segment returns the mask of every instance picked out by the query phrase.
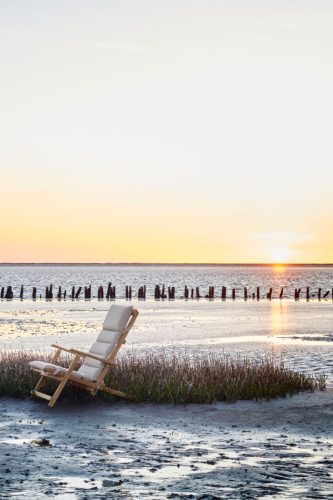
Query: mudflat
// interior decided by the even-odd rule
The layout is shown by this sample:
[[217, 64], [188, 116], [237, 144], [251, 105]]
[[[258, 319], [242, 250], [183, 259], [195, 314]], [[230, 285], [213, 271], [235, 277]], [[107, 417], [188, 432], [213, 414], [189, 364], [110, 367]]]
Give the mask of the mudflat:
[[61, 402], [52, 410], [42, 401], [0, 399], [0, 498], [44, 498], [49, 496], [66, 499], [103, 498], [230, 498], [328, 498], [333, 496], [333, 388], [330, 384], [324, 392], [306, 393], [275, 401], [226, 403], [182, 406], [128, 403], [100, 404], [96, 403], [74, 404]]

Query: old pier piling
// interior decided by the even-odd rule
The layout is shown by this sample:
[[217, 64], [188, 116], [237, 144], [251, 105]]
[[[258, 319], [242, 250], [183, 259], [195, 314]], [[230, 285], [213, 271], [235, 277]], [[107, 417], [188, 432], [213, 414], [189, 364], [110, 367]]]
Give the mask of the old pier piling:
[[6, 292], [4, 298], [5, 296], [5, 299], [9, 300], [13, 299], [14, 295], [13, 293], [12, 286], [7, 286]]
[[52, 284], [48, 287], [46, 287], [45, 296], [46, 300], [52, 300], [53, 298], [53, 286]]
[[140, 287], [138, 291], [138, 299], [141, 300], [145, 300], [146, 298], [146, 285], [145, 285], [141, 287]]
[[[240, 299], [242, 295], [241, 289], [233, 288], [228, 289], [225, 285], [218, 289], [213, 285], [209, 286], [207, 292], [201, 294], [199, 285], [190, 289], [186, 284], [184, 287], [184, 294], [177, 297], [180, 299], [198, 299], [205, 298], [209, 300], [213, 300], [220, 294], [222, 300], [232, 299], [233, 300]], [[304, 295], [301, 288], [292, 288], [288, 286], [286, 295], [283, 287], [275, 292], [274, 297], [281, 299], [286, 296], [290, 299], [297, 301], [301, 300], [302, 295], [308, 301], [315, 299], [319, 300], [333, 298], [333, 288], [329, 289], [320, 287], [312, 291], [309, 286], [303, 288]], [[77, 300], [83, 295], [85, 300], [89, 300], [96, 296], [98, 300], [116, 300], [116, 286], [109, 282], [105, 288], [101, 285], [97, 287], [97, 295], [93, 295], [92, 285], [81, 287], [72, 286], [68, 296], [73, 300]], [[164, 284], [156, 284], [153, 293], [154, 300], [176, 300], [176, 288], [173, 286], [167, 286]], [[272, 300], [273, 296], [273, 289], [271, 286], [266, 293], [260, 293], [260, 287], [256, 286], [252, 290], [247, 287], [243, 287], [243, 294], [244, 302], [251, 298], [258, 301], [262, 299]], [[54, 291], [52, 283], [45, 288], [45, 300], [52, 300], [54, 296], [59, 300], [66, 300], [66, 292], [60, 284]], [[0, 298], [8, 300], [14, 299], [14, 291], [12, 285], [0, 286]], [[146, 300], [146, 285], [139, 287], [136, 296], [139, 300]], [[15, 291], [15, 298], [24, 299], [25, 290], [24, 285], [20, 285]], [[126, 285], [124, 298], [127, 300], [132, 300], [132, 285]], [[32, 300], [37, 300], [37, 287], [32, 287]], [[44, 298], [43, 294], [39, 294], [40, 299]]]

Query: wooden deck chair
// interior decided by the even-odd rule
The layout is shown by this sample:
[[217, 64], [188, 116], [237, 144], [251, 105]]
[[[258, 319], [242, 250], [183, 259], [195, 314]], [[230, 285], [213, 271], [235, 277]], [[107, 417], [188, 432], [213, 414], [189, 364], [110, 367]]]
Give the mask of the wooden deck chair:
[[[30, 361], [29, 365], [31, 369], [41, 374], [41, 377], [32, 393], [35, 396], [45, 399], [49, 401], [49, 406], [53, 407], [65, 386], [68, 381], [71, 381], [77, 385], [89, 391], [92, 395], [96, 395], [97, 391], [101, 390], [117, 396], [129, 399], [133, 399], [132, 397], [120, 391], [107, 387], [104, 382], [104, 379], [114, 362], [117, 354], [122, 345], [126, 342], [126, 338], [138, 315], [138, 311], [131, 306], [112, 305], [109, 310], [105, 319], [102, 330], [88, 352], [87, 353], [76, 349], [69, 349], [56, 345], [52, 344], [56, 351], [50, 363], [39, 361]], [[52, 396], [39, 391], [46, 383], [48, 378], [59, 382], [58, 386]], [[56, 363], [62, 351], [72, 354], [74, 358], [71, 362], [69, 367], [65, 368], [58, 365]], [[83, 362], [77, 371], [76, 368], [79, 362], [83, 357]]]

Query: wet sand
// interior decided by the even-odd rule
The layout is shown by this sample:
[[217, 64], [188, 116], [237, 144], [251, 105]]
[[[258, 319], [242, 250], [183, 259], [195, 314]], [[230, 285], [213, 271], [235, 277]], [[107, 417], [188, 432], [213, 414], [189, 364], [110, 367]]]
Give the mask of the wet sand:
[[200, 498], [204, 499], [223, 498], [245, 499], [254, 498], [333, 498], [333, 386], [325, 391], [298, 395], [289, 398], [260, 403], [252, 402], [241, 402], [226, 404], [175, 406], [122, 403], [73, 405], [62, 401], [52, 410], [42, 401], [0, 399], [0, 498], [38, 498], [55, 497], [65, 499], [103, 498], [136, 499], [150, 497], [155, 499], [174, 498]]
[[[285, 498], [333, 498], [333, 344], [330, 340], [333, 322], [332, 303], [295, 303], [290, 301], [266, 303], [219, 302], [158, 303], [148, 301], [138, 304], [140, 315], [123, 351], [153, 352], [157, 355], [163, 350], [175, 349], [180, 352], [199, 352], [209, 351], [255, 356], [267, 354], [283, 358], [290, 366], [312, 373], [326, 373], [330, 382], [325, 392], [308, 393], [268, 402], [240, 402], [229, 404], [176, 406], [118, 403], [108, 405], [90, 404], [75, 405], [61, 402], [51, 410], [44, 401], [0, 399], [0, 498], [47, 498], [78, 499], [203, 498], [266, 499]], [[86, 349], [90, 346], [100, 328], [109, 304], [96, 302], [36, 303], [2, 303], [0, 318], [0, 348], [18, 348], [48, 350], [51, 343]], [[40, 446], [42, 440], [48, 440], [51, 446]]]

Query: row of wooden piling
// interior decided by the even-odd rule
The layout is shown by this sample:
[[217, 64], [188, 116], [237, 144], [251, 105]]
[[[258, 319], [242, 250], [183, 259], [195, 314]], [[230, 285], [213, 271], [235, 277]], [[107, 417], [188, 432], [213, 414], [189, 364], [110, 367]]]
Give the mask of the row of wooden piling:
[[[215, 286], [209, 286], [208, 293], [201, 295], [199, 287], [191, 288], [185, 285], [183, 295], [179, 296], [180, 299], [196, 299], [205, 298], [211, 300], [219, 297], [223, 300], [230, 298], [235, 301], [238, 298], [258, 300], [265, 298], [272, 301], [273, 295], [273, 288], [269, 288], [269, 291], [263, 296], [259, 286], [254, 291], [250, 293], [247, 287], [243, 287], [243, 294], [240, 293], [239, 289], [231, 288], [231, 296], [227, 296], [227, 287], [222, 286], [220, 295], [215, 294]], [[81, 298], [82, 287], [77, 287], [73, 286], [69, 294], [59, 286], [57, 291], [54, 291], [52, 284], [46, 287], [44, 297], [47, 301], [56, 298], [60, 300], [69, 298], [73, 300]], [[154, 300], [176, 300], [176, 291], [175, 287], [165, 287], [165, 285], [156, 285], [154, 291]], [[311, 292], [310, 287], [306, 287], [305, 292], [306, 301], [317, 297], [318, 300], [332, 298], [333, 301], [333, 290], [324, 290], [320, 287], [317, 292]], [[116, 287], [109, 282], [105, 293], [102, 285], [97, 288], [97, 299], [102, 301], [105, 297], [108, 300], [116, 300]], [[0, 298], [10, 300], [14, 299], [14, 294], [12, 286], [0, 287]], [[136, 297], [140, 300], [146, 300], [146, 284], [138, 288]], [[89, 300], [93, 298], [91, 285], [83, 287], [83, 295], [85, 300]], [[132, 292], [132, 286], [125, 286], [125, 300], [131, 300], [134, 295]], [[294, 291], [294, 298], [297, 302], [301, 297], [302, 289], [297, 287]], [[32, 299], [37, 300], [37, 288], [32, 286]], [[285, 291], [282, 287], [277, 297], [281, 299], [285, 297]], [[19, 297], [22, 301], [24, 297], [24, 288], [21, 284]], [[38, 298], [43, 298], [41, 293]]]

